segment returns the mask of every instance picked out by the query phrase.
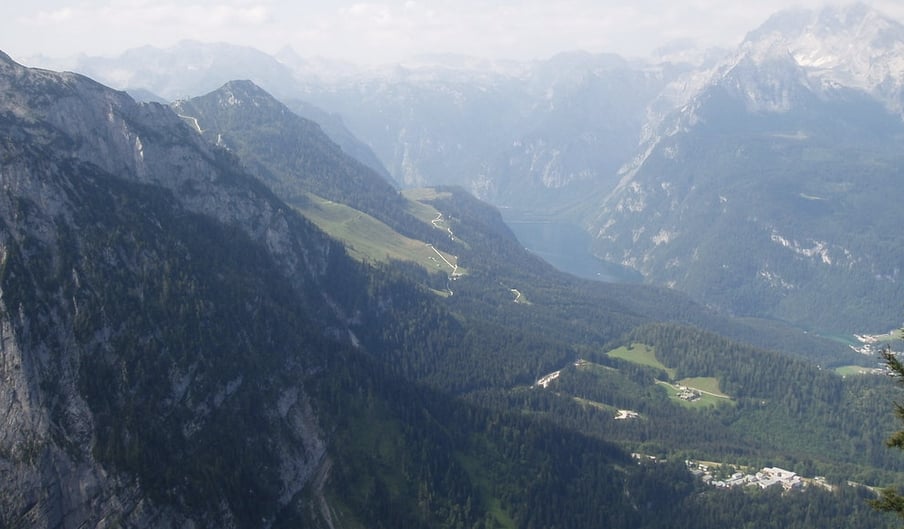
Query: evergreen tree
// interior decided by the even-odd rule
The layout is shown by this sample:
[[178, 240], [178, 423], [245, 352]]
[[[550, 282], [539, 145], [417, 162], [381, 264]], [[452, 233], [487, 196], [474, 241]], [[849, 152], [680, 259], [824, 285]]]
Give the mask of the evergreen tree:
[[[893, 513], [904, 519], [904, 494], [890, 487], [882, 490], [879, 498], [871, 501], [872, 506], [881, 511]], [[886, 346], [882, 351], [881, 354], [891, 375], [904, 384], [904, 364], [897, 357], [890, 347]], [[888, 446], [900, 449], [904, 449], [904, 430], [898, 430], [887, 441]], [[904, 422], [904, 405], [895, 402], [895, 414], [900, 421]]]

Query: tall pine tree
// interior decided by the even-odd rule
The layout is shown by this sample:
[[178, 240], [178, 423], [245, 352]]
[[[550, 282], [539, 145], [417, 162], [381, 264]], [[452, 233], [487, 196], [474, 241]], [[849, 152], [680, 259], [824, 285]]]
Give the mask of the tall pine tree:
[[[890, 487], [882, 490], [878, 499], [871, 501], [872, 507], [885, 512], [891, 512], [904, 519], [904, 494]], [[887, 345], [881, 353], [891, 375], [897, 378], [904, 385], [904, 364]], [[888, 446], [904, 450], [904, 430], [897, 430], [887, 441]], [[904, 405], [895, 402], [895, 416], [904, 424]]]

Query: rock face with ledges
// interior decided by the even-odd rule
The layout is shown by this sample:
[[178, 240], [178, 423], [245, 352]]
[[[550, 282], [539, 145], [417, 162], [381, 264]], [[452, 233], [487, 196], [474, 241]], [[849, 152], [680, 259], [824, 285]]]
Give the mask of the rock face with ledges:
[[734, 55], [715, 68], [683, 106], [665, 118], [638, 158], [623, 168], [620, 185], [604, 199], [590, 220], [596, 255], [640, 270], [650, 282], [668, 285], [739, 315], [776, 318], [824, 331], [882, 330], [899, 325], [902, 312], [901, 241], [899, 208], [876, 206], [899, 203], [901, 154], [904, 126], [900, 113], [900, 85], [904, 72], [896, 51], [904, 47], [904, 27], [861, 5], [848, 8], [784, 12], [750, 34]]
[[341, 345], [323, 334], [345, 335], [340, 317], [323, 311], [335, 262], [344, 262], [343, 251], [272, 195], [264, 186], [244, 173], [232, 155], [205, 142], [166, 106], [140, 103], [81, 76], [23, 68], [2, 54], [0, 64], [0, 336], [0, 527], [177, 527], [271, 525], [285, 510], [300, 509], [300, 492], [325, 460], [326, 442], [304, 384]]

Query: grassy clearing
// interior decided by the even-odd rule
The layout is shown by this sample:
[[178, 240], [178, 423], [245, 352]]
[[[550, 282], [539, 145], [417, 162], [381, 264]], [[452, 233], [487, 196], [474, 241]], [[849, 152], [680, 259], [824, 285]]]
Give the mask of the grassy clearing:
[[431, 223], [440, 213], [438, 210], [429, 204], [419, 202], [406, 192], [402, 194], [408, 199], [406, 210], [414, 217], [427, 223]]
[[[413, 216], [432, 226], [436, 229], [448, 232], [450, 236], [454, 236], [447, 218], [444, 217], [441, 212], [428, 203], [422, 202], [436, 199], [450, 197], [453, 195], [448, 192], [440, 192], [431, 188], [421, 188], [403, 191], [403, 196], [408, 199], [407, 211]], [[470, 248], [466, 242], [456, 237], [455, 241], [464, 248]]]
[[851, 376], [871, 374], [876, 373], [876, 368], [871, 368], [862, 366], [854, 365], [838, 366], [834, 370], [835, 373], [842, 376]]
[[403, 196], [411, 201], [424, 207], [430, 208], [430, 206], [420, 203], [423, 201], [427, 201], [451, 197], [452, 193], [445, 191], [441, 192], [434, 188], [416, 188], [412, 189], [407, 189], [402, 192]]
[[630, 362], [663, 370], [668, 374], [670, 378], [674, 378], [675, 374], [675, 370], [667, 367], [656, 358], [654, 349], [644, 344], [635, 343], [625, 347], [624, 346], [608, 352], [608, 356], [625, 360]]
[[[669, 397], [683, 406], [690, 408], [704, 408], [734, 402], [729, 396], [721, 391], [718, 380], [713, 377], [689, 377], [674, 383], [659, 381], [655, 382], [667, 390]], [[643, 344], [636, 343], [626, 347], [621, 347], [607, 353], [610, 357], [622, 359], [634, 363], [663, 370], [668, 374], [669, 378], [673, 380], [676, 374], [675, 370], [667, 367], [656, 358], [654, 349]], [[697, 398], [691, 400], [680, 397], [684, 391], [679, 386], [696, 390]]]
[[875, 335], [874, 338], [881, 342], [889, 342], [897, 340], [904, 340], [904, 330], [900, 329], [895, 329], [885, 334], [879, 335]]
[[713, 407], [720, 405], [729, 404], [733, 405], [734, 401], [728, 398], [714, 396], [706, 393], [702, 393], [694, 400], [687, 400], [678, 396], [683, 392], [677, 385], [662, 381], [655, 382], [667, 390], [669, 398], [681, 405], [687, 408], [694, 409]]
[[731, 397], [720, 390], [719, 381], [714, 377], [693, 377], [691, 378], [686, 378], [678, 381], [678, 384], [705, 392], [721, 398], [729, 398]]
[[[370, 216], [347, 206], [310, 195], [310, 206], [300, 210], [302, 214], [331, 236], [342, 241], [353, 258], [363, 261], [384, 262], [391, 260], [401, 260], [414, 262], [430, 271], [440, 271], [451, 274], [452, 269], [446, 262], [457, 264], [457, 258], [445, 252], [439, 252], [423, 242], [402, 236], [385, 224]], [[463, 274], [464, 270], [458, 267], [457, 272]]]
[[860, 343], [854, 336], [850, 335], [841, 335], [835, 334], [831, 335], [827, 334], [822, 334], [821, 337], [837, 342], [850, 346], [856, 346], [860, 344]]

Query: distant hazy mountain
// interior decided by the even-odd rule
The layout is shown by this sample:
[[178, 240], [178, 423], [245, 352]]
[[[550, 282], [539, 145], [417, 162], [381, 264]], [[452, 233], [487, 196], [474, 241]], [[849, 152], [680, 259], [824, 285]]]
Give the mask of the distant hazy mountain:
[[[497, 62], [450, 56], [422, 56], [392, 67], [364, 70], [304, 57], [287, 48], [275, 58], [248, 48], [184, 43], [170, 50], [138, 49], [114, 60], [82, 59], [82, 70], [123, 88], [143, 88], [164, 96], [193, 88], [204, 94], [233, 79], [250, 79], [300, 114], [321, 123], [323, 130], [349, 154], [402, 187], [453, 183], [496, 205], [539, 216], [557, 216], [588, 227], [600, 257], [641, 270], [649, 281], [687, 290], [702, 299], [742, 314], [764, 315], [832, 329], [896, 325], [904, 308], [879, 293], [897, 289], [898, 271], [889, 252], [898, 252], [892, 212], [876, 215], [863, 205], [894, 197], [901, 114], [904, 110], [904, 41], [900, 24], [861, 4], [843, 8], [782, 11], [769, 19], [732, 52], [700, 51], [691, 42], [674, 42], [658, 50], [659, 63], [636, 63], [611, 55], [573, 52], [530, 63]], [[731, 265], [728, 256], [767, 255], [780, 245], [786, 257]], [[832, 317], [811, 307], [841, 302], [846, 311]], [[826, 247], [830, 264], [811, 257]], [[778, 206], [790, 195], [806, 202]], [[715, 215], [722, 207], [738, 217]], [[854, 228], [867, 217], [868, 229]]]
[[127, 90], [127, 92], [132, 98], [139, 102], [153, 102], [163, 104], [168, 104], [168, 100], [149, 91], [141, 88], [131, 89]]
[[391, 69], [367, 71], [333, 84], [306, 86], [306, 98], [320, 106], [341, 114], [352, 131], [369, 144], [401, 185], [412, 186], [448, 183], [460, 185], [482, 198], [500, 206], [549, 213], [580, 202], [590, 190], [612, 186], [617, 169], [636, 149], [646, 118], [646, 107], [675, 73], [667, 69], [636, 66], [617, 56], [578, 52], [562, 54], [545, 61], [519, 64], [494, 64], [459, 58], [450, 65], [424, 60]]
[[[173, 109], [206, 138], [228, 148], [242, 159], [243, 164], [270, 186], [281, 198], [305, 211], [310, 205], [310, 193], [355, 208], [355, 218], [367, 214], [422, 245], [429, 243], [456, 255], [471, 274], [492, 277], [494, 282], [528, 282], [535, 285], [558, 280], [552, 270], [527, 253], [504, 224], [497, 210], [475, 199], [460, 189], [426, 190], [423, 202], [441, 206], [441, 212], [455, 223], [456, 237], [450, 240], [445, 230], [438, 230], [432, 226], [433, 215], [417, 218], [413, 213], [424, 206], [404, 198], [375, 174], [349, 158], [325, 137], [316, 125], [294, 114], [284, 105], [252, 83], [241, 81], [228, 83], [210, 94], [172, 104]], [[654, 317], [693, 323], [736, 338], [766, 346], [784, 348], [781, 337], [764, 330], [757, 331], [715, 315], [684, 307], [679, 316], [668, 307], [686, 303], [681, 294], [659, 291], [653, 296], [639, 293], [647, 287], [637, 287], [641, 290], [628, 293], [617, 291], [606, 294], [604, 304], [628, 303], [625, 298], [633, 299], [627, 312], [649, 314]], [[798, 340], [793, 352], [809, 358], [834, 358], [838, 351], [824, 343], [804, 344]], [[372, 232], [357, 233], [355, 223], [350, 221], [340, 232], [348, 239], [373, 238]]]
[[898, 326], [904, 314], [902, 214], [900, 208], [904, 142], [900, 89], [904, 75], [904, 27], [859, 4], [851, 8], [781, 12], [749, 35], [736, 53], [713, 70], [683, 108], [664, 119], [640, 158], [624, 168], [622, 181], [603, 204], [592, 223], [599, 255], [642, 271], [650, 281], [669, 285], [740, 314], [776, 317], [825, 330], [851, 331]]
[[369, 168], [397, 187], [399, 187], [398, 183], [377, 157], [370, 147], [349, 131], [340, 115], [333, 113], [329, 113], [305, 101], [292, 97], [286, 97], [284, 102], [294, 113], [318, 124], [331, 140], [341, 147], [344, 152]]
[[904, 83], [904, 26], [863, 4], [856, 4], [846, 8], [830, 7], [818, 11], [792, 10], [778, 13], [747, 37], [745, 45], [753, 53], [764, 53], [773, 48], [785, 49], [805, 71], [818, 90], [829, 91], [839, 88], [850, 88], [862, 90], [886, 104], [891, 111], [901, 113], [904, 108], [902, 101], [902, 87]]
[[[165, 50], [148, 47], [132, 50], [117, 58], [79, 58], [73, 69], [150, 99], [150, 93], [171, 100], [205, 94], [231, 80], [249, 79], [321, 126], [347, 152], [404, 187], [454, 183], [497, 205], [550, 212], [573, 206], [594, 190], [613, 186], [615, 172], [634, 152], [648, 120], [648, 106], [668, 82], [687, 70], [688, 63], [655, 66], [630, 63], [615, 55], [572, 52], [534, 63], [496, 62], [457, 56], [420, 56], [393, 67], [361, 70], [342, 64], [301, 57], [291, 49], [282, 50], [275, 58], [253, 49], [222, 44], [183, 43]], [[665, 60], [689, 60], [675, 53]]]
[[272, 93], [282, 95], [294, 93], [295, 77], [291, 70], [271, 56], [252, 48], [222, 43], [210, 44], [191, 41], [182, 41], [176, 45], [165, 49], [148, 46], [133, 49], [115, 57], [80, 57], [72, 69], [115, 87], [125, 89], [143, 89], [171, 101], [210, 92], [230, 80], [241, 79], [251, 79]]
[[334, 68], [341, 71], [341, 65], [334, 66], [330, 63], [316, 65], [309, 61], [303, 61], [288, 49], [280, 55], [290, 61], [290, 67], [271, 56], [253, 48], [221, 43], [211, 44], [192, 41], [183, 41], [172, 47], [164, 49], [148, 46], [130, 50], [116, 57], [95, 57], [79, 56], [70, 61], [68, 68], [96, 79], [110, 86], [126, 90], [137, 99], [143, 101], [168, 102], [206, 94], [233, 80], [250, 80], [286, 102], [290, 102], [296, 112], [321, 124], [325, 132], [349, 154], [387, 178], [392, 178], [369, 148], [349, 132], [339, 117], [328, 113], [302, 100], [298, 79], [311, 75], [317, 76]]

